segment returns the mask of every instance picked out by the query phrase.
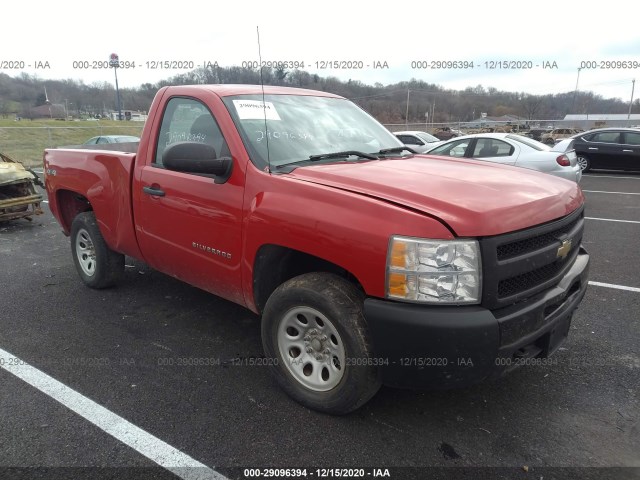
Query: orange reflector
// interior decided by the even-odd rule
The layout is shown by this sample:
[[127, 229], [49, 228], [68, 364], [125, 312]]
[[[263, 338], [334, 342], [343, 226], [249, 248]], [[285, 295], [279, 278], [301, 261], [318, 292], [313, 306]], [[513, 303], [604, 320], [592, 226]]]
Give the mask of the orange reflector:
[[407, 283], [407, 277], [405, 274], [395, 273], [389, 273], [389, 279], [388, 294], [396, 296], [404, 297], [407, 295], [408, 291], [406, 283]]
[[391, 266], [393, 267], [406, 268], [407, 244], [399, 241], [394, 241], [392, 246], [391, 257]]

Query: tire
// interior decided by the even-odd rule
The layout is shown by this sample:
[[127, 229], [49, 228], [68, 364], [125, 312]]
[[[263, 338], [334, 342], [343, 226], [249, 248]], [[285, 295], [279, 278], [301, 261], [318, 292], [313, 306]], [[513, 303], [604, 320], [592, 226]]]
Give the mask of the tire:
[[72, 256], [78, 273], [84, 283], [91, 288], [98, 289], [108, 288], [117, 284], [124, 275], [124, 255], [112, 251], [106, 244], [98, 226], [93, 212], [84, 212], [77, 215], [72, 222], [71, 231], [71, 244]]
[[585, 156], [582, 154], [578, 154], [577, 159], [578, 164], [580, 167], [583, 173], [588, 172], [591, 168], [591, 164], [589, 158]]
[[268, 299], [262, 318], [262, 342], [269, 366], [276, 380], [289, 396], [306, 407], [329, 414], [342, 415], [357, 409], [369, 400], [380, 388], [377, 368], [371, 358], [372, 349], [371, 342], [363, 314], [364, 295], [351, 283], [337, 275], [326, 273], [309, 273], [294, 278], [279, 286]]

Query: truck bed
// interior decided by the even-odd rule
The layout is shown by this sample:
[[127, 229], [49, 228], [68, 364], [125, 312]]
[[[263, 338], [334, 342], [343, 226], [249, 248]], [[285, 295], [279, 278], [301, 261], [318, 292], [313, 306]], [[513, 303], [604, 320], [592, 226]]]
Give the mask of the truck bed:
[[[83, 149], [71, 149], [46, 149], [44, 155], [44, 169], [50, 209], [61, 225], [65, 234], [69, 235], [73, 218], [82, 211], [94, 210], [102, 234], [106, 242], [113, 250], [132, 256], [141, 257], [135, 235], [131, 197], [132, 176], [136, 153], [103, 150]], [[73, 202], [68, 201], [71, 196]]]

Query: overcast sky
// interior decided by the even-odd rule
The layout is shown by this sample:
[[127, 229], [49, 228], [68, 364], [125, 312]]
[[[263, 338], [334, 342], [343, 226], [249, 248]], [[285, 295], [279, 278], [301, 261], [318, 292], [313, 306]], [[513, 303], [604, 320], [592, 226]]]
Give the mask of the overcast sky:
[[[260, 31], [263, 61], [304, 61], [306, 71], [325, 76], [387, 84], [415, 78], [457, 89], [479, 85], [536, 94], [574, 92], [581, 62], [594, 62], [594, 67], [580, 70], [578, 90], [590, 90], [605, 97], [631, 98], [632, 79], [640, 76], [640, 68], [601, 68], [600, 62], [630, 61], [640, 63], [640, 31], [637, 27], [640, 8], [632, 2], [600, 2], [597, 8], [586, 3], [536, 0], [503, 1], [483, 0], [462, 0], [423, 2], [273, 1], [246, 0], [215, 2], [178, 1], [143, 5], [134, 1], [112, 0], [106, 2], [62, 1], [17, 1], [3, 15], [1, 63], [25, 62], [24, 70], [0, 69], [13, 77], [23, 71], [44, 78], [71, 78], [90, 83], [97, 81], [114, 82], [114, 70], [74, 68], [74, 62], [86, 62], [91, 66], [116, 52], [121, 61], [135, 61], [135, 69], [118, 69], [120, 87], [136, 86], [186, 72], [178, 69], [150, 68], [158, 61], [179, 61], [197, 66], [211, 61], [225, 67], [258, 60], [256, 26]], [[473, 61], [474, 69], [412, 69], [413, 61]], [[316, 68], [332, 60], [362, 62], [363, 68], [341, 70]], [[491, 61], [518, 61], [529, 69], [491, 68]], [[374, 62], [387, 63], [389, 69], [373, 69]], [[542, 68], [555, 63], [557, 68]]]

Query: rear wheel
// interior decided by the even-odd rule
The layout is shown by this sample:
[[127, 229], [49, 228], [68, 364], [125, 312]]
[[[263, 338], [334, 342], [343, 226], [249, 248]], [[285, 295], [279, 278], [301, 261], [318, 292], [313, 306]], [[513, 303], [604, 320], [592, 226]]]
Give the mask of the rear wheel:
[[278, 383], [295, 400], [312, 409], [333, 414], [346, 414], [358, 408], [370, 399], [380, 387], [376, 367], [371, 356], [371, 343], [363, 315], [364, 295], [351, 283], [336, 275], [327, 273], [309, 273], [289, 280], [275, 290], [267, 302], [262, 319], [262, 336], [265, 353], [270, 362], [270, 367]]
[[72, 256], [78, 273], [85, 284], [92, 288], [99, 289], [110, 287], [116, 284], [124, 274], [124, 255], [112, 251], [106, 244], [98, 226], [93, 212], [84, 212], [77, 215], [72, 222], [71, 233], [71, 244]]
[[577, 156], [577, 162], [583, 172], [588, 172], [591, 168], [591, 166], [589, 158], [581, 154]]

